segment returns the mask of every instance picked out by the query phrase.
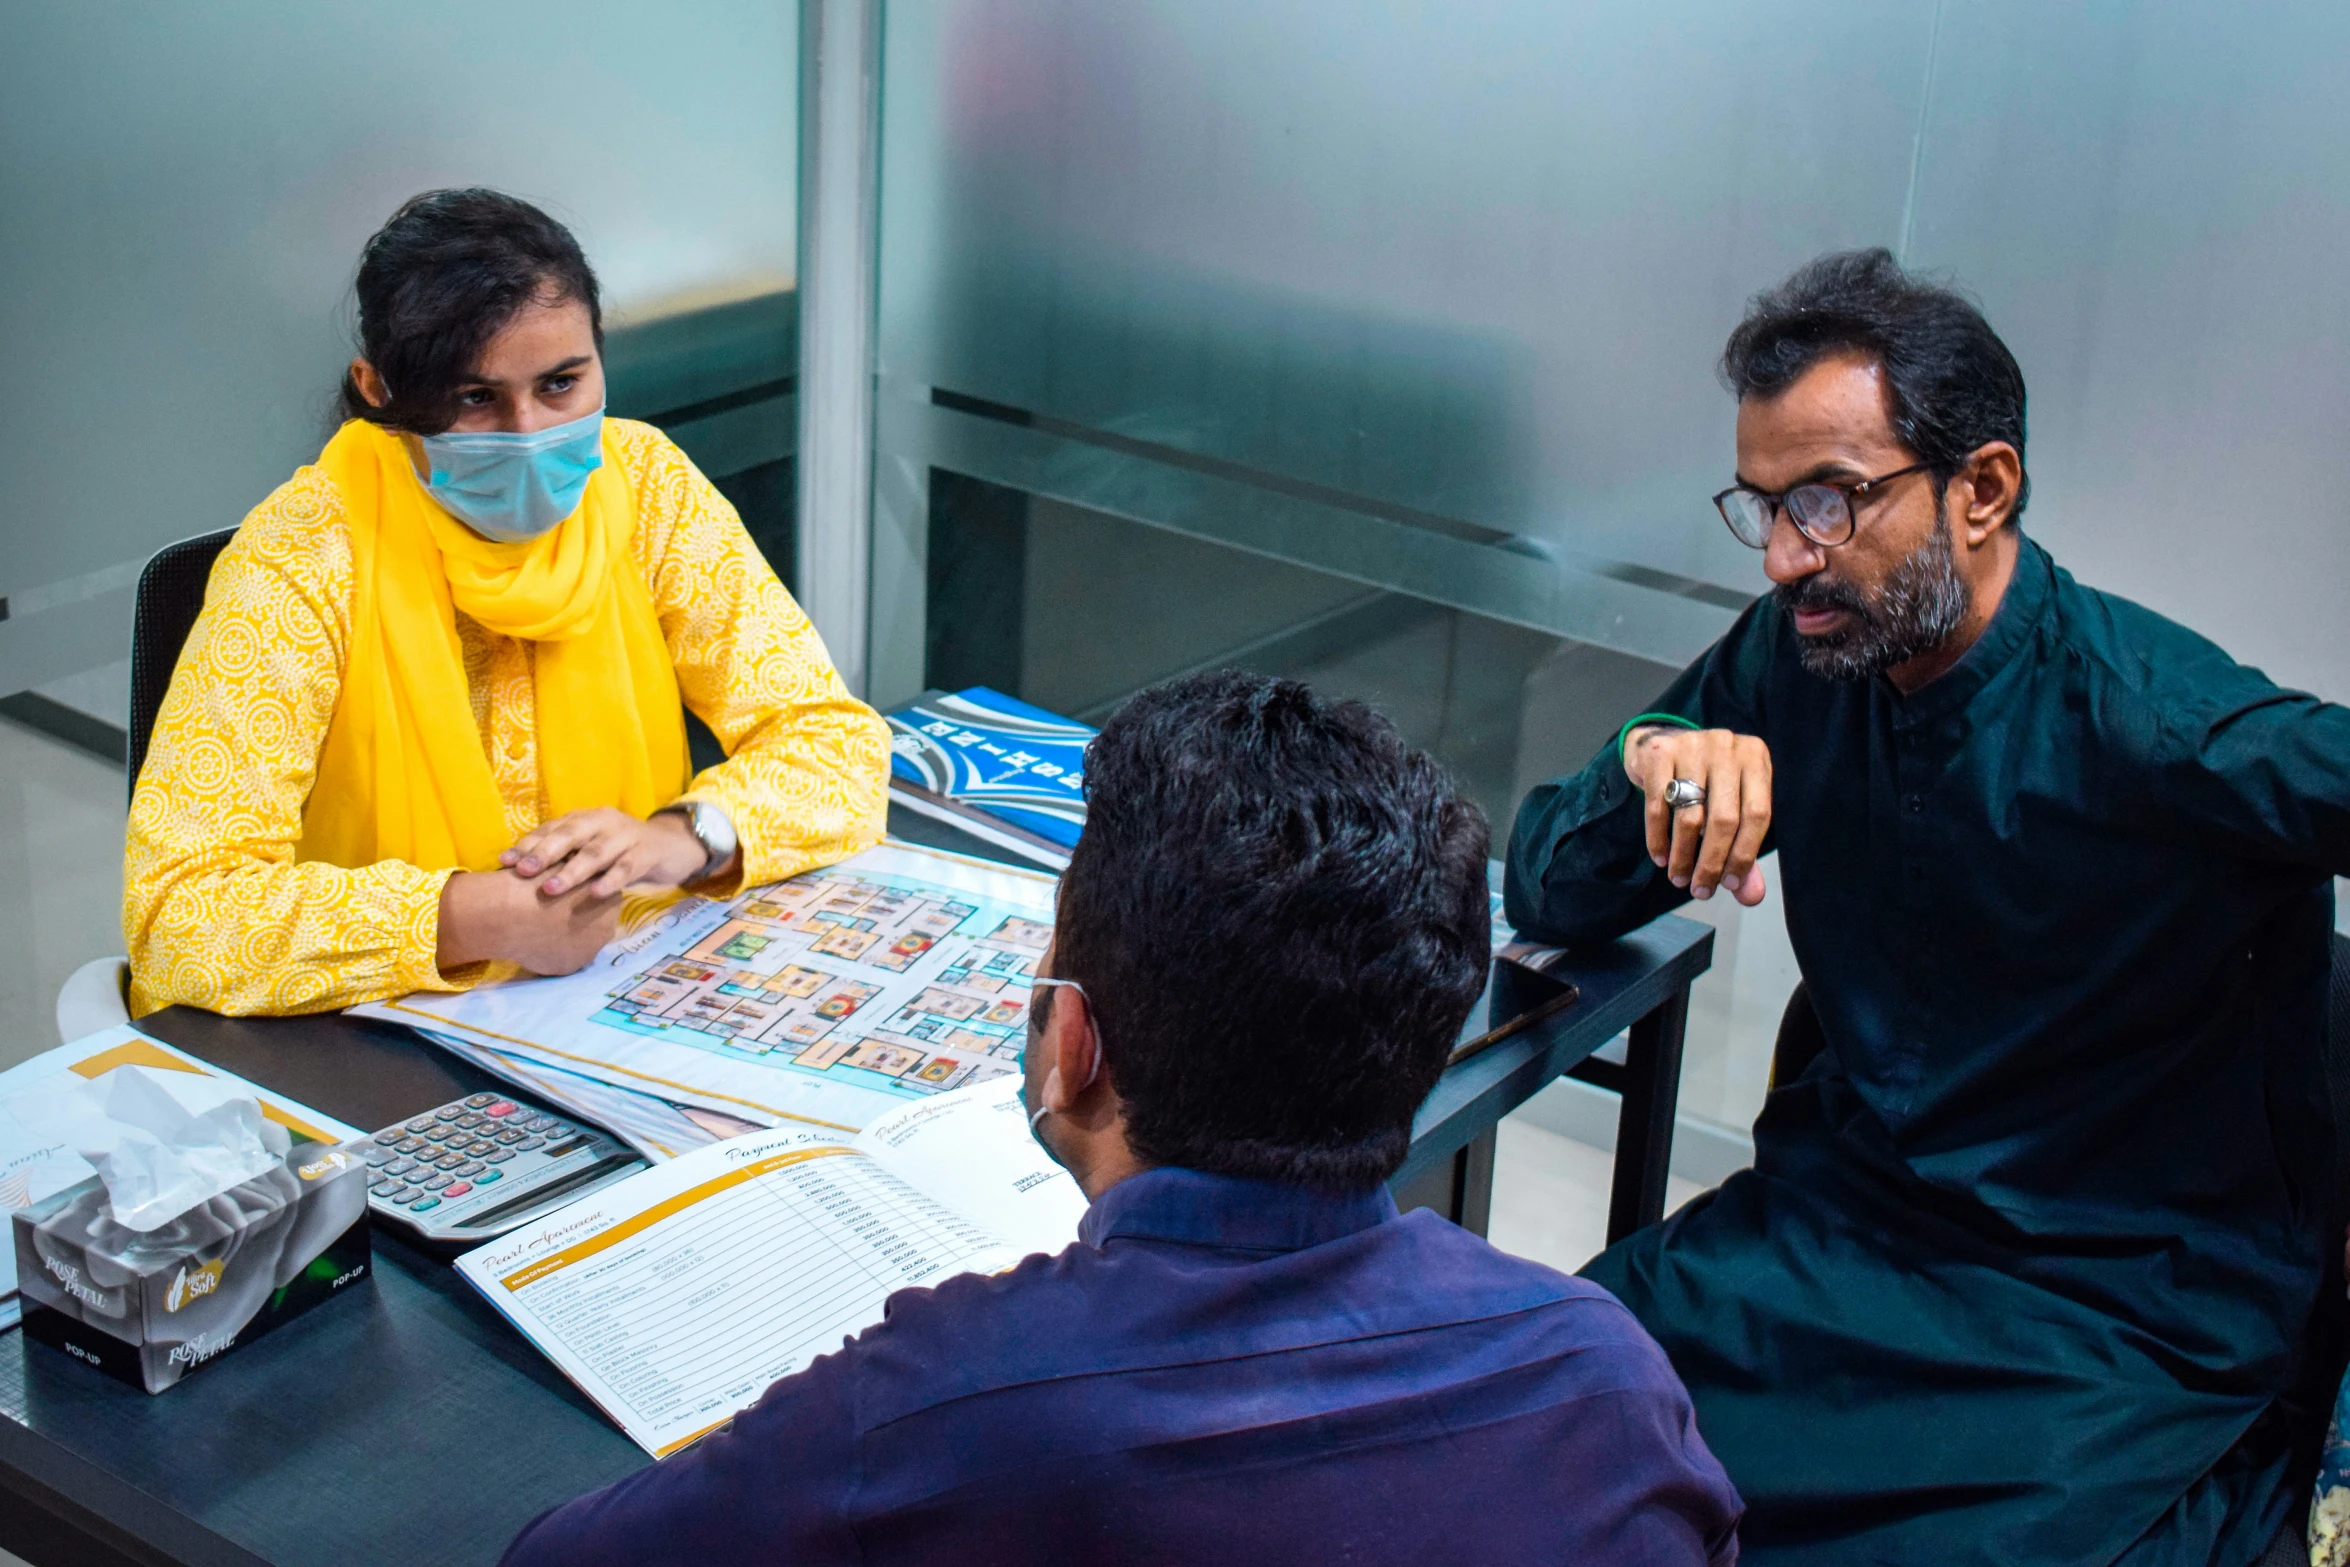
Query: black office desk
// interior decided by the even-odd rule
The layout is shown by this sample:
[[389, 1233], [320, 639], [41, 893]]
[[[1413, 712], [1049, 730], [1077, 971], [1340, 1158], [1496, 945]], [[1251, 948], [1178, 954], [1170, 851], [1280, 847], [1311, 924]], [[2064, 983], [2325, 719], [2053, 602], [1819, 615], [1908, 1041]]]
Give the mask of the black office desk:
[[[1579, 987], [1576, 1004], [1446, 1071], [1415, 1118], [1411, 1151], [1390, 1185], [1401, 1207], [1431, 1206], [1479, 1235], [1487, 1233], [1497, 1122], [1559, 1076], [1572, 1076], [1621, 1094], [1607, 1233], [1610, 1243], [1663, 1216], [1690, 986], [1712, 964], [1712, 927], [1670, 915], [1606, 947], [1565, 954], [1547, 970]], [[1594, 1055], [1615, 1035], [1629, 1030], [1625, 1060], [1619, 1064]]]
[[[638, 1468], [645, 1456], [444, 1264], [378, 1231], [374, 1279], [161, 1396], [145, 1395], [12, 1332], [0, 1344], [0, 1546], [42, 1567], [125, 1563], [488, 1563], [536, 1511]], [[1394, 1183], [1400, 1200], [1436, 1206], [1482, 1231], [1489, 1201], [1495, 1122], [1569, 1069], [1624, 1090], [1610, 1237], [1661, 1215], [1689, 984], [1711, 963], [1711, 929], [1670, 917], [1610, 947], [1570, 956], [1556, 971], [1581, 987], [1582, 1000], [1449, 1070], [1416, 1119], [1413, 1149]], [[486, 1076], [395, 1028], [334, 1017], [241, 1021], [173, 1008], [142, 1025], [193, 1053], [362, 1126], [384, 1124], [368, 1107], [398, 1080], [403, 1103], [489, 1087]], [[1629, 1027], [1631, 1050], [1621, 1069], [1589, 1059], [1606, 1040]]]

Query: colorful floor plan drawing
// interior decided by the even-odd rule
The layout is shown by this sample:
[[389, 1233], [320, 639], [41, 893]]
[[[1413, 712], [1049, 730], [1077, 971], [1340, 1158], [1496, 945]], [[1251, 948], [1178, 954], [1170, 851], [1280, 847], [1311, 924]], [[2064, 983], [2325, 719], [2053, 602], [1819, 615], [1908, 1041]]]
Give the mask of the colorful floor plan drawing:
[[[836, 868], [747, 893], [722, 909], [717, 923], [676, 957], [656, 962], [613, 985], [596, 1023], [700, 1041], [746, 1055], [774, 1056], [804, 1070], [872, 1073], [907, 1091], [936, 1092], [1009, 1071], [1023, 1040], [1027, 989], [1051, 928], [1039, 921], [998, 911], [983, 919], [979, 903], [939, 889]], [[889, 976], [909, 974], [919, 964], [937, 973], [884, 1015], [871, 1012]]]
[[[1018, 1055], [1025, 1003], [1008, 990], [1024, 990], [1050, 928], [1021, 916], [998, 916], [990, 930], [957, 936], [981, 914], [977, 904], [937, 890], [829, 871], [747, 894], [723, 911], [722, 920], [683, 953], [620, 981], [596, 1021], [637, 1030], [688, 1030], [732, 1050], [761, 1056], [782, 1052], [793, 1065], [820, 1071], [839, 1066], [880, 1075], [925, 1092], [991, 1076]], [[857, 967], [904, 975], [951, 937], [958, 945], [938, 977], [872, 1027], [855, 1026], [884, 987], [853, 975]]]
[[621, 1086], [771, 1124], [798, 1118], [852, 1130], [896, 1104], [1016, 1070], [1035, 968], [1051, 938], [1052, 877], [892, 842], [835, 866], [724, 899], [691, 898], [636, 926], [575, 975], [491, 984], [454, 996], [417, 995], [364, 1010], [430, 1029], [457, 1032], [495, 1049]]

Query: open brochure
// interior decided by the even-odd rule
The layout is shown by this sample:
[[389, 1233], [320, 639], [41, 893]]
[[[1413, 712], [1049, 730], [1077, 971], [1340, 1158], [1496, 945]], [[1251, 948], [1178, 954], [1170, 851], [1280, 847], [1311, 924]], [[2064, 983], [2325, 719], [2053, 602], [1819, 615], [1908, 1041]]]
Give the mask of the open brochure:
[[[131, 1065], [214, 1078], [255, 1096], [264, 1117], [313, 1142], [338, 1143], [363, 1137], [365, 1132], [254, 1085], [125, 1026], [116, 1026], [39, 1054], [0, 1074], [0, 1218], [91, 1177], [96, 1172], [64, 1135], [59, 1106], [67, 1096], [119, 1066]], [[14, 1245], [0, 1235], [0, 1329], [14, 1324], [19, 1310]]]
[[508, 1057], [760, 1125], [804, 1124], [851, 1134], [905, 1104], [1014, 1071], [1022, 1042], [1030, 981], [1050, 937], [1055, 881], [1048, 875], [892, 841], [832, 866], [721, 898], [688, 897], [635, 924], [574, 975], [502, 981], [457, 994], [419, 994], [353, 1011], [471, 1042]]
[[1030, 1252], [1057, 1252], [1073, 1241], [1086, 1204], [1081, 1192], [1029, 1136], [1015, 1077], [1003, 1077], [905, 1106], [872, 1122], [854, 1139], [812, 1126], [756, 1132], [702, 1148], [594, 1193], [459, 1258], [457, 1269], [649, 1453], [661, 1458], [690, 1444], [756, 1401], [767, 1388], [881, 1319], [890, 1294], [966, 1272], [1003, 1270]]

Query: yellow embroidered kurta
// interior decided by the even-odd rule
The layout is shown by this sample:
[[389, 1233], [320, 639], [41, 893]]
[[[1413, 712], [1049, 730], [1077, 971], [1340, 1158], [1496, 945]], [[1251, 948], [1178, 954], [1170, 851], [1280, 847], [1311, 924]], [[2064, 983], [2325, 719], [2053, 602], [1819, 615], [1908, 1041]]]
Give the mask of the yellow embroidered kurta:
[[[355, 869], [295, 858], [305, 806], [339, 692], [348, 642], [353, 563], [339, 494], [320, 468], [304, 467], [249, 515], [221, 556], [159, 714], [132, 804], [127, 839], [124, 919], [134, 1016], [177, 1002], [237, 1015], [320, 1011], [422, 990], [462, 990], [480, 971], [444, 977], [436, 962], [439, 897], [448, 875], [390, 860]], [[886, 725], [844, 688], [813, 627], [753, 546], [732, 507], [659, 430], [629, 421], [607, 421], [639, 500], [631, 552], [649, 587], [685, 703], [725, 745], [729, 760], [694, 777], [683, 797], [719, 804], [738, 829], [745, 883], [774, 881], [868, 848], [883, 832], [889, 757]], [[457, 613], [474, 718], [513, 837], [538, 825], [546, 810], [537, 767], [532, 644], [491, 633]]]

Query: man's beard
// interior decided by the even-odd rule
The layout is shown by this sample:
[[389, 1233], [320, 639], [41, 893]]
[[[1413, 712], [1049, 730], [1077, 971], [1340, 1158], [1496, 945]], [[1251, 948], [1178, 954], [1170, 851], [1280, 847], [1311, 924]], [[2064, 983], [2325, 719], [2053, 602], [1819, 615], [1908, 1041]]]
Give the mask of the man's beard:
[[1845, 627], [1829, 634], [1797, 636], [1799, 658], [1806, 671], [1830, 679], [1866, 679], [1938, 647], [1962, 623], [1970, 603], [1967, 587], [1956, 566], [1952, 539], [1946, 520], [1938, 519], [1933, 536], [1898, 565], [1873, 595], [1821, 573], [1773, 589], [1783, 612], [1843, 610], [1851, 617]]

